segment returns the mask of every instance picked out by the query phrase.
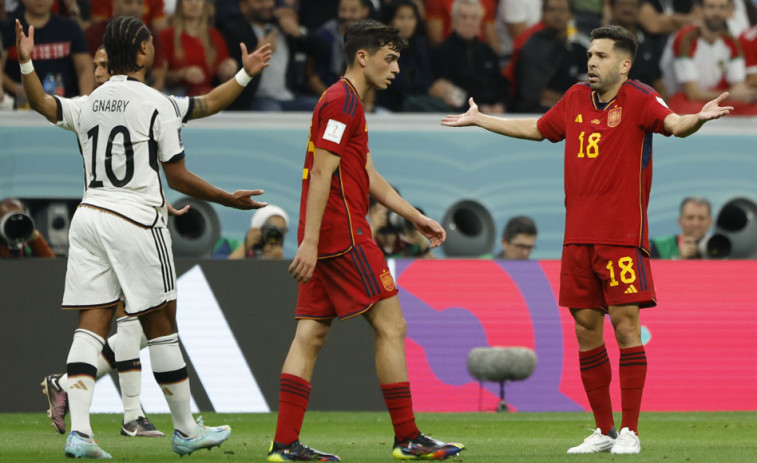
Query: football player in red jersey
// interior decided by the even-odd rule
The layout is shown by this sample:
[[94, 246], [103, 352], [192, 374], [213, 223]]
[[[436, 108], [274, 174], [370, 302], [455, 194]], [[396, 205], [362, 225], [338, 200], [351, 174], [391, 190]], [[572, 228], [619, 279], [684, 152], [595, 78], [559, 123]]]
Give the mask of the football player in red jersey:
[[325, 342], [334, 318], [342, 320], [362, 315], [374, 330], [377, 374], [394, 429], [395, 439], [392, 454], [397, 459], [443, 459], [459, 453], [464, 447], [459, 444], [449, 444], [424, 436], [417, 428], [413, 411], [404, 348], [406, 328], [394, 282], [382, 253], [373, 240], [367, 218], [369, 195], [413, 224], [436, 247], [444, 241], [446, 234], [442, 227], [406, 202], [376, 170], [368, 146], [367, 128], [362, 100], [369, 89], [385, 90], [399, 71], [397, 60], [404, 43], [397, 30], [372, 20], [360, 20], [349, 27], [344, 38], [348, 65], [345, 75], [324, 92], [313, 114], [304, 167], [298, 236], [299, 248], [289, 270], [293, 278], [300, 282], [296, 313], [297, 329], [281, 373], [278, 421], [274, 440], [269, 451], [268, 461], [340, 461], [338, 456], [313, 449], [299, 442], [299, 434], [310, 395], [310, 381], [317, 356]]
[[[482, 115], [472, 98], [467, 113], [444, 117], [441, 124], [454, 127], [476, 125], [496, 133], [512, 137], [540, 141], [546, 138], [552, 142], [566, 140], [564, 180], [565, 187], [566, 225], [561, 268], [559, 305], [569, 307], [575, 322], [582, 381], [596, 421], [596, 430], [578, 446], [569, 449], [568, 453], [612, 452], [617, 454], [640, 453], [637, 425], [647, 366], [646, 355], [641, 340], [640, 309], [657, 305], [649, 263], [649, 246], [646, 214], [652, 178], [652, 133], [685, 137], [694, 133], [707, 121], [727, 115], [734, 108], [719, 105], [729, 94], [725, 93], [704, 105], [699, 113], [681, 116], [672, 112], [652, 88], [627, 78], [638, 48], [634, 36], [618, 25], [594, 29], [588, 55], [588, 82], [574, 85], [555, 106], [540, 118], [506, 119]], [[620, 351], [621, 406], [623, 413], [620, 434], [615, 431], [609, 390], [611, 370], [603, 340], [604, 314], [609, 314]]]

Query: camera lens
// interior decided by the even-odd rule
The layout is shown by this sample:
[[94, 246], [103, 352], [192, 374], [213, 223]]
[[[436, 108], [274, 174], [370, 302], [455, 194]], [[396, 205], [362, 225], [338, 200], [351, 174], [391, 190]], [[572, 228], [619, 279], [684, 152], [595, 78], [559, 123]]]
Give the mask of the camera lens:
[[283, 236], [284, 234], [282, 229], [274, 225], [270, 224], [265, 224], [261, 229], [261, 234], [265, 243], [272, 244], [278, 244], [283, 242]]
[[22, 212], [14, 212], [5, 215], [0, 222], [0, 235], [9, 243], [17, 245], [23, 245], [31, 239], [35, 230], [33, 221], [28, 215]]

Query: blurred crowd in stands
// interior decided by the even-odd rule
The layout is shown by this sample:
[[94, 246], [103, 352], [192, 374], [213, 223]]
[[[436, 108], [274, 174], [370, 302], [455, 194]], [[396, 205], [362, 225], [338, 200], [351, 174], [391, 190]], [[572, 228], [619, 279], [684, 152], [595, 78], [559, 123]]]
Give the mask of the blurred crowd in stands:
[[757, 114], [757, 0], [0, 0], [0, 45], [2, 65], [0, 108], [26, 108], [15, 47], [14, 21], [18, 17], [25, 28], [35, 26], [34, 64], [47, 92], [68, 97], [89, 93], [93, 89], [92, 58], [110, 18], [122, 15], [140, 16], [153, 32], [157, 53], [150, 81], [155, 88], [176, 95], [200, 95], [233, 76], [240, 66], [240, 41], [250, 50], [269, 42], [274, 51], [270, 67], [248, 87], [230, 109], [258, 111], [311, 111], [321, 92], [338, 79], [346, 65], [341, 36], [351, 22], [368, 16], [395, 26], [409, 45], [400, 57], [400, 73], [387, 91], [365, 98], [366, 109], [375, 112], [449, 112], [465, 110], [469, 96], [474, 98], [484, 113], [542, 113], [551, 107], [571, 85], [586, 80], [586, 54], [592, 28], [607, 24], [619, 24], [637, 34], [639, 51], [630, 76], [656, 89], [675, 111], [687, 113], [726, 89], [738, 115]]

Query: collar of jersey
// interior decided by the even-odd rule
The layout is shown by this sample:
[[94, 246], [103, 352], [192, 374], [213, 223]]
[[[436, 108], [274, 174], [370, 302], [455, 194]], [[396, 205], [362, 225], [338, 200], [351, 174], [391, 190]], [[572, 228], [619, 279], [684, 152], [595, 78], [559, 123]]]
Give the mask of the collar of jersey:
[[126, 80], [138, 82], [140, 81], [132, 77], [130, 77], [126, 75], [114, 75], [108, 80], [117, 81], [126, 81]]
[[[598, 95], [596, 91], [591, 91], [591, 101], [593, 106], [595, 110], [605, 111], [611, 107], [614, 103], [617, 98], [617, 95], [610, 100], [606, 103], [601, 103], [598, 99]], [[604, 106], [602, 109], [602, 104]]]
[[359, 99], [360, 98], [358, 93], [357, 91], [351, 82], [346, 77], [342, 76], [341, 79], [341, 80], [347, 84], [347, 85], [358, 98]]

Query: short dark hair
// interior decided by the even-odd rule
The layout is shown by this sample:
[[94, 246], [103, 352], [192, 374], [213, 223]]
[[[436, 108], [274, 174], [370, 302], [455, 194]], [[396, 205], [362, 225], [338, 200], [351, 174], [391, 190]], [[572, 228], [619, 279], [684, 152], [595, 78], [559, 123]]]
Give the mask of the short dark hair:
[[626, 52], [631, 56], [632, 63], [635, 59], [638, 47], [638, 43], [634, 34], [622, 27], [617, 25], [607, 25], [592, 30], [591, 35], [592, 40], [603, 39], [609, 39], [614, 41], [614, 49]]
[[534, 221], [530, 218], [526, 216], [517, 216], [510, 219], [503, 230], [502, 239], [509, 242], [518, 234], [531, 235], [537, 235], [538, 231]]
[[148, 29], [140, 19], [126, 16], [121, 16], [110, 21], [107, 26], [103, 39], [103, 43], [108, 57], [108, 70], [111, 75], [124, 74], [140, 70], [142, 67], [137, 64], [137, 53], [142, 42], [149, 40], [151, 35]]
[[347, 28], [344, 38], [345, 50], [347, 58], [347, 66], [350, 67], [354, 62], [356, 54], [360, 49], [366, 50], [369, 54], [373, 54], [383, 47], [388, 45], [391, 50], [398, 52], [404, 49], [407, 45], [406, 41], [399, 36], [398, 30], [372, 19], [363, 19], [355, 22]]

